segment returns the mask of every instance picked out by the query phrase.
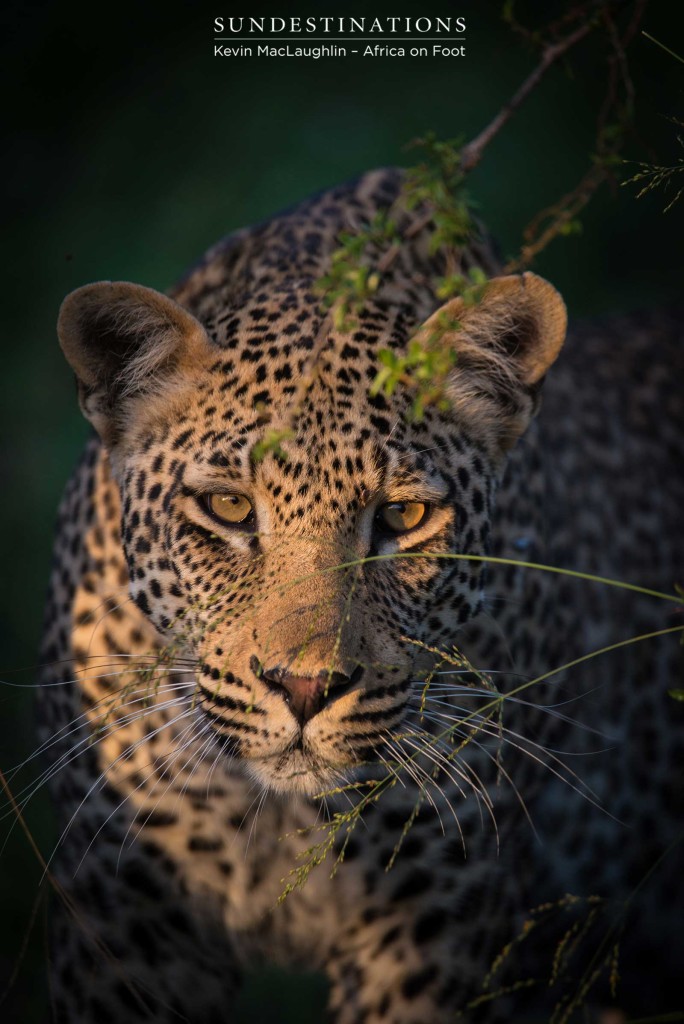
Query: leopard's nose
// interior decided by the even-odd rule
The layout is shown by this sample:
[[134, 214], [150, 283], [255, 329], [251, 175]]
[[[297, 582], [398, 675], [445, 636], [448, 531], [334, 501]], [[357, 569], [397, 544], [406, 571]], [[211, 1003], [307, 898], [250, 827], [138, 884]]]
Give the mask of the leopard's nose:
[[358, 666], [350, 676], [337, 672], [322, 670], [316, 675], [299, 675], [281, 666], [264, 667], [254, 655], [250, 662], [251, 668], [270, 690], [282, 694], [292, 713], [302, 727], [328, 704], [348, 692], [359, 682], [363, 673], [362, 667]]

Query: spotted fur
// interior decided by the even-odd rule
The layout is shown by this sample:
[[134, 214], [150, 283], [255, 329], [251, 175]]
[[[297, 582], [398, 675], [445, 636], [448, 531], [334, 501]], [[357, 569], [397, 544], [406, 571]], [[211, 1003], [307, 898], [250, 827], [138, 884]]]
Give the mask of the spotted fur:
[[[623, 649], [511, 700], [453, 759], [448, 741], [437, 740], [438, 764], [426, 759], [424, 738], [479, 710], [492, 695], [474, 675], [439, 675], [423, 698], [425, 672], [455, 670], [433, 652], [460, 648], [505, 691], [599, 646], [666, 625], [664, 603], [531, 570], [452, 559], [450, 554], [493, 555], [576, 568], [670, 591], [679, 573], [676, 543], [684, 496], [679, 475], [676, 318], [616, 319], [577, 330], [546, 388], [544, 411], [515, 445], [537, 408], [542, 377], [562, 340], [562, 303], [532, 275], [501, 286], [474, 309], [457, 307], [462, 328], [443, 340], [457, 347], [449, 408], [412, 421], [410, 388], [370, 397], [381, 348], [400, 350], [437, 307], [432, 285], [441, 258], [429, 254], [425, 229], [404, 247], [349, 334], [324, 321], [315, 287], [340, 236], [395, 201], [400, 178], [384, 171], [328, 192], [259, 227], [240, 232], [212, 250], [167, 299], [131, 285], [92, 286], [67, 300], [60, 319], [60, 340], [77, 374], [81, 405], [96, 429], [62, 502], [46, 621], [41, 727], [62, 832], [54, 864], [67, 904], [57, 907], [53, 954], [55, 1020], [61, 1022], [227, 1021], [242, 972], [262, 959], [321, 968], [330, 979], [330, 1013], [338, 1024], [367, 1024], [512, 1018], [506, 999], [475, 1005], [494, 955], [516, 931], [515, 910], [573, 891], [617, 897], [628, 892], [671, 841], [682, 802], [673, 767], [682, 760], [680, 710], [666, 694], [679, 662], [672, 637]], [[399, 778], [296, 892], [277, 900], [327, 814], [343, 811], [389, 770]], [[421, 500], [431, 509], [423, 526], [395, 538], [378, 529], [377, 509], [390, 500]], [[201, 496], [230, 490], [249, 495], [256, 514], [252, 529], [229, 527], [212, 519]], [[664, 993], [674, 950], [650, 922], [627, 937], [641, 957], [645, 944], [659, 958]], [[538, 705], [559, 705], [587, 689], [584, 733]], [[255, 463], [250, 452], [266, 430], [290, 426], [283, 450]], [[667, 859], [642, 920], [666, 913], [661, 899], [673, 877]], [[462, 253], [462, 266], [498, 270], [484, 240]], [[582, 758], [575, 777], [553, 753], [569, 744], [575, 751], [617, 748]], [[626, 997], [635, 1008], [644, 994], [630, 976]], [[519, 794], [543, 842], [535, 842]], [[455, 735], [457, 744], [472, 734], [466, 722]], [[404, 836], [418, 797], [421, 811]], [[355, 783], [347, 794], [318, 795]]]

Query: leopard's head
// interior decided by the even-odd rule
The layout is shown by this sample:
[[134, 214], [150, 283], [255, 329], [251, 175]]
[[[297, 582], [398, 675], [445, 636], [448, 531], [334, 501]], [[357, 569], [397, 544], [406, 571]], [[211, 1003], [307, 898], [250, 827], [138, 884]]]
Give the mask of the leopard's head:
[[59, 319], [60, 342], [77, 376], [82, 409], [106, 445], [121, 495], [122, 531], [132, 598], [167, 641], [181, 644], [196, 660], [197, 706], [232, 757], [240, 758], [263, 784], [280, 790], [321, 791], [359, 764], [382, 755], [383, 745], [404, 720], [410, 695], [433, 650], [456, 643], [458, 628], [477, 612], [482, 600], [482, 565], [453, 555], [485, 556], [495, 487], [506, 452], [525, 428], [536, 407], [541, 380], [563, 344], [565, 307], [553, 287], [533, 274], [492, 279], [476, 304], [454, 299], [431, 317], [418, 336], [431, 337], [454, 356], [447, 383], [448, 402], [428, 404], [421, 419], [411, 415], [415, 392], [409, 370], [389, 396], [372, 388], [387, 351], [401, 354], [417, 328], [408, 309], [369, 304], [350, 333], [340, 332], [319, 314], [315, 295], [300, 283], [260, 297], [243, 296], [204, 324], [168, 297], [134, 284], [102, 282], [79, 289], [65, 300]]

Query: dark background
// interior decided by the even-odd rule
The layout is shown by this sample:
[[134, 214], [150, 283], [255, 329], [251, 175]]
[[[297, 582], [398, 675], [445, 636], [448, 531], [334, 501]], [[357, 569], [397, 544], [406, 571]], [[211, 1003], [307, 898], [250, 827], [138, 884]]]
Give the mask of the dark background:
[[[379, 165], [411, 162], [404, 143], [431, 128], [443, 137], [472, 136], [483, 127], [537, 61], [534, 53], [500, 21], [500, 3], [354, 4], [200, 4], [171, 0], [163, 4], [6, 4], [1, 43], [4, 117], [9, 136], [3, 149], [4, 202], [0, 442], [1, 518], [0, 661], [0, 767], [6, 770], [32, 750], [32, 691], [9, 685], [32, 682], [56, 504], [87, 430], [77, 410], [71, 375], [58, 350], [54, 327], [60, 300], [72, 288], [98, 278], [128, 279], [163, 290], [219, 236], [280, 209], [315, 191]], [[514, 254], [530, 216], [574, 185], [588, 164], [601, 88], [601, 48], [589, 42], [552, 73], [488, 151], [470, 184], [482, 216], [501, 241], [504, 254]], [[669, 301], [681, 294], [683, 203], [664, 215], [662, 194], [636, 201], [634, 187], [604, 188], [582, 216], [583, 234], [556, 240], [534, 266], [562, 290], [574, 318], [612, 309], [628, 310]], [[212, 32], [215, 15], [264, 14], [464, 14], [468, 19], [467, 58], [306, 60], [213, 58]], [[0, 1020], [23, 1024], [41, 1020], [46, 997], [42, 974], [45, 929], [35, 854], [9, 815], [0, 828], [0, 982], [19, 970], [0, 1008]], [[641, 37], [630, 54], [637, 99], [636, 137], [627, 146], [627, 157], [673, 164], [681, 153], [670, 117], [683, 115], [684, 66]], [[292, 982], [270, 973], [250, 986], [237, 1021], [320, 1021], [321, 986], [310, 982], [294, 1002]], [[684, 51], [684, 20], [671, 5], [653, 2], [643, 26], [676, 51]], [[46, 853], [54, 842], [47, 803], [39, 795], [28, 813], [31, 828]], [[519, 4], [520, 18], [539, 28], [563, 3]]]

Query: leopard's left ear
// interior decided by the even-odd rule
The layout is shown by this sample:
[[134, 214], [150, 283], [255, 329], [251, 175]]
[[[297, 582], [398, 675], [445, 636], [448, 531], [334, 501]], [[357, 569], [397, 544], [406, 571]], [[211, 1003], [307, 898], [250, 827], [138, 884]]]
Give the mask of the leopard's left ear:
[[543, 377], [558, 356], [565, 338], [567, 323], [566, 307], [560, 295], [550, 283], [534, 274], [527, 272], [522, 274], [495, 278], [487, 282], [478, 301], [466, 303], [463, 298], [455, 298], [439, 309], [420, 329], [454, 348], [456, 357], [449, 393], [454, 409], [468, 419], [475, 431], [484, 441], [502, 450], [507, 449], [524, 430], [537, 407], [539, 390]]

